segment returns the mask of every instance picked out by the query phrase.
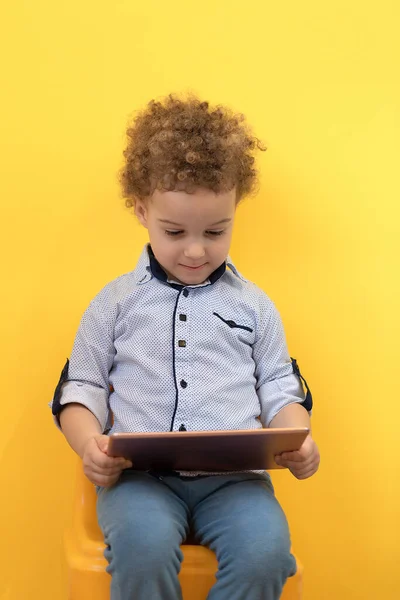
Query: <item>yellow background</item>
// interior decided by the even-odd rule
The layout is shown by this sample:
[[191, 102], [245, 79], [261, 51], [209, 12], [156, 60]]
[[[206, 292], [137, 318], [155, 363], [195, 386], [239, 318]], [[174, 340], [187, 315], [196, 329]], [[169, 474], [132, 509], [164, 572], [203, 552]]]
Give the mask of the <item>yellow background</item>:
[[129, 114], [154, 96], [191, 89], [210, 101], [226, 103], [245, 113], [269, 149], [260, 159], [262, 178], [260, 194], [241, 205], [231, 254], [244, 274], [258, 283], [274, 299], [284, 319], [291, 355], [296, 357], [315, 397], [313, 428], [322, 453], [321, 470], [313, 479], [300, 483], [286, 472], [274, 474], [275, 487], [290, 521], [294, 546], [305, 566], [305, 600], [394, 600], [400, 597], [399, 565], [400, 499], [398, 456], [399, 398], [399, 176], [400, 101], [399, 82], [399, 10], [397, 1], [318, 1], [174, 1], [39, 0], [3, 3], [1, 22], [1, 173], [2, 312], [0, 482], [0, 600], [65, 600], [65, 573], [62, 561], [62, 533], [70, 514], [74, 467], [74, 455], [52, 424], [48, 406], [81, 316], [91, 298], [107, 281], [133, 268], [146, 237], [119, 197], [116, 174], [121, 162], [125, 124]]

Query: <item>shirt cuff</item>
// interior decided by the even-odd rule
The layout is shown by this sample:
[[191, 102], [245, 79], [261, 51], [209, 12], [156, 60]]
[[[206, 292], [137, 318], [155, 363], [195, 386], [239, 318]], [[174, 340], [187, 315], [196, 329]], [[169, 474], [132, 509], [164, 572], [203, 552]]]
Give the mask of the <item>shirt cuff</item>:
[[305, 394], [299, 379], [294, 373], [265, 383], [257, 390], [261, 405], [261, 421], [264, 427], [268, 427], [272, 420], [280, 410], [291, 404], [298, 403], [303, 404], [305, 400]]
[[108, 393], [104, 388], [77, 381], [67, 381], [62, 388], [62, 392], [59, 404], [59, 411], [53, 415], [54, 421], [57, 427], [61, 429], [59, 421], [59, 415], [65, 405], [72, 403], [76, 403], [81, 404], [91, 411], [100, 423], [102, 433], [107, 429], [109, 422]]

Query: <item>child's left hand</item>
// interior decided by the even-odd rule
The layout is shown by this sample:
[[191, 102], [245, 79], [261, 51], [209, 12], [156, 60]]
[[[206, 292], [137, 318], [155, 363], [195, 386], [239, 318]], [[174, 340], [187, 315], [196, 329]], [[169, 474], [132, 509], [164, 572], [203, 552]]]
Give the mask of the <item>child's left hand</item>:
[[310, 477], [318, 470], [320, 459], [318, 448], [311, 436], [309, 434], [298, 451], [286, 452], [275, 456], [275, 460], [278, 465], [288, 468], [297, 479], [305, 479]]

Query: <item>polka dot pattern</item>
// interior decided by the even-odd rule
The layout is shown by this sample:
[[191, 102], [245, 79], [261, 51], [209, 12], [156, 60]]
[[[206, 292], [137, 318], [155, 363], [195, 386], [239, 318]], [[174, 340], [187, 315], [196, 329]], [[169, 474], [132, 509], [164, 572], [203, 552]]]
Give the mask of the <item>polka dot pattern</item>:
[[304, 393], [299, 378], [294, 374], [280, 317], [272, 301], [254, 284], [246, 280], [228, 258], [226, 270], [217, 281], [196, 286], [175, 287], [153, 276], [146, 246], [135, 270], [109, 283], [94, 299], [85, 312], [78, 330], [70, 359], [68, 380], [63, 386], [60, 405], [72, 402], [82, 403], [95, 414], [105, 431], [109, 425], [111, 410], [114, 420], [111, 432], [178, 431], [183, 425], [187, 431], [200, 430], [255, 429], [268, 425], [273, 417], [287, 404], [304, 401]]

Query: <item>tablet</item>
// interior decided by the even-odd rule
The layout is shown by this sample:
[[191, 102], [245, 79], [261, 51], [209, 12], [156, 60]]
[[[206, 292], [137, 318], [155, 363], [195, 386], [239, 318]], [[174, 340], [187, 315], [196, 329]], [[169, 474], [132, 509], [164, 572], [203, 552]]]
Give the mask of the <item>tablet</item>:
[[274, 469], [281, 468], [275, 463], [274, 456], [283, 452], [298, 450], [309, 433], [309, 428], [273, 428], [269, 429], [214, 431], [131, 433], [117, 433], [110, 435], [108, 451], [109, 456], [122, 456], [131, 460], [135, 470], [196, 471], [215, 472]]

